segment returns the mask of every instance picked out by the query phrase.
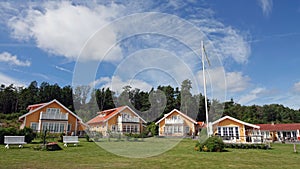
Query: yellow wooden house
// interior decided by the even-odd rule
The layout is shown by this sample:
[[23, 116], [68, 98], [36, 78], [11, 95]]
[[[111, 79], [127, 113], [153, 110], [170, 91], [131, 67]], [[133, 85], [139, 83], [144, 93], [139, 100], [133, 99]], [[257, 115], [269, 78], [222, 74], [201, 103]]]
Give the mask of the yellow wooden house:
[[210, 126], [212, 127], [212, 131], [213, 135], [217, 135], [222, 137], [224, 141], [224, 142], [239, 143], [244, 143], [248, 142], [251, 143], [258, 143], [262, 142], [261, 138], [262, 137], [251, 134], [255, 132], [252, 131], [257, 131], [261, 128], [259, 126], [245, 122], [229, 116], [225, 116], [213, 122]]
[[90, 132], [97, 132], [102, 133], [103, 136], [107, 136], [109, 132], [122, 134], [129, 133], [139, 134], [143, 131], [145, 120], [129, 107], [127, 106], [121, 106], [123, 107], [119, 107], [107, 110], [102, 111], [97, 113], [98, 115], [89, 121], [87, 123]]
[[185, 114], [180, 111], [176, 109], [175, 109], [170, 112], [170, 113], [163, 115], [165, 116], [155, 123], [155, 124], [159, 126], [159, 136], [189, 136], [196, 135], [198, 130], [199, 126], [202, 127], [204, 123], [202, 122], [197, 122]]
[[30, 105], [26, 108], [30, 111], [29, 112], [19, 117], [19, 121], [21, 122], [20, 128], [28, 127], [32, 128], [35, 132], [41, 132], [46, 130], [52, 133], [64, 133], [68, 135], [79, 135], [83, 134], [86, 126], [83, 122], [81, 118], [67, 108], [55, 99], [47, 103], [42, 103], [38, 104]]

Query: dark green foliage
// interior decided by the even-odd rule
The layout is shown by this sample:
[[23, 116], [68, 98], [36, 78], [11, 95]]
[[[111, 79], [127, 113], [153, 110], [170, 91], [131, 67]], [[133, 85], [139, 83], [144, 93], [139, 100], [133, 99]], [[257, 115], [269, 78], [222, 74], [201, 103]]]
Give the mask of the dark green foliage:
[[19, 130], [18, 136], [19, 135], [25, 136], [25, 142], [30, 143], [31, 143], [34, 138], [36, 137], [36, 133], [34, 133], [32, 129], [27, 127], [26, 127], [23, 129]]
[[148, 135], [150, 132], [151, 136], [154, 136], [158, 134], [158, 126], [154, 124], [156, 123], [152, 122], [146, 127], [145, 133]]
[[207, 152], [220, 152], [224, 151], [225, 147], [225, 145], [223, 141], [220, 137], [213, 136], [213, 137], [208, 138], [205, 142], [201, 143], [198, 142], [195, 147], [195, 150]]
[[10, 128], [0, 128], [0, 144], [4, 144], [4, 136], [25, 136], [25, 142], [30, 143], [31, 143], [31, 142], [36, 136], [36, 134], [31, 130], [33, 129], [25, 127], [24, 129], [18, 130], [17, 129], [13, 127], [8, 127]]
[[267, 145], [265, 144], [237, 144], [231, 143], [233, 144], [228, 143], [226, 145], [225, 143], [225, 148], [229, 148], [242, 149], [262, 149], [266, 150], [271, 148]]
[[[156, 116], [151, 118], [143, 117], [147, 121], [155, 121], [164, 116], [164, 114], [168, 113], [175, 108], [187, 114], [198, 121], [205, 121], [205, 106], [204, 97], [201, 93], [193, 94], [191, 92], [192, 86], [191, 81], [187, 79], [182, 82], [181, 88], [174, 88], [170, 86], [158, 86], [157, 89], [152, 88], [150, 91], [142, 91], [138, 88], [133, 89], [129, 86], [125, 86], [123, 92], [118, 95], [113, 91], [108, 88], [96, 89], [92, 89], [88, 86], [77, 86], [73, 88], [70, 86], [61, 87], [57, 84], [50, 84], [46, 82], [42, 82], [39, 87], [36, 81], [31, 82], [28, 87], [17, 87], [13, 85], [8, 86], [0, 85], [0, 123], [7, 124], [12, 124], [12, 120], [16, 121], [19, 116], [28, 112], [26, 109], [28, 105], [50, 101], [56, 99], [68, 108], [73, 111], [85, 121], [87, 121], [96, 116], [96, 112], [113, 108], [117, 106], [127, 105], [138, 112], [144, 112], [144, 114], [153, 114]], [[223, 116], [228, 115], [243, 121], [254, 124], [263, 123], [300, 123], [300, 111], [289, 108], [279, 104], [274, 104], [259, 106], [260, 105], [245, 106], [235, 103], [233, 99], [223, 103], [217, 100], [208, 98], [208, 105], [210, 116], [209, 121], [213, 121]], [[165, 100], [156, 101], [162, 93], [164, 94]], [[13, 113], [20, 113], [13, 115]]]
[[63, 136], [67, 135], [64, 133], [60, 133], [59, 137], [58, 142], [63, 142]]

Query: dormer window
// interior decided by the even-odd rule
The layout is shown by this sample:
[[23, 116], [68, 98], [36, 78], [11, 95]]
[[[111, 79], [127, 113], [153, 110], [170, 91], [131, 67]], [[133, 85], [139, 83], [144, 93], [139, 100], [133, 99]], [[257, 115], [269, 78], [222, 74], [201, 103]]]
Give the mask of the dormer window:
[[46, 113], [53, 114], [51, 115], [59, 114], [60, 113], [60, 109], [58, 108], [47, 108]]

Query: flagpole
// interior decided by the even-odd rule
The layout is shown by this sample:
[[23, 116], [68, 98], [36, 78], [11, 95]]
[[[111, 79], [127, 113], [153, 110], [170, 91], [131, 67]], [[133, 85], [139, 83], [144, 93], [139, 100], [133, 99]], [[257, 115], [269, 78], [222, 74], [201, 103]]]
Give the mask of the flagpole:
[[202, 64], [203, 78], [204, 92], [205, 102], [205, 106], [206, 120], [207, 136], [209, 137], [210, 134], [208, 133], [210, 132], [209, 129], [208, 114], [207, 98], [206, 89], [206, 83], [205, 68], [204, 53], [204, 45], [202, 40], [201, 43], [201, 48], [202, 60]]

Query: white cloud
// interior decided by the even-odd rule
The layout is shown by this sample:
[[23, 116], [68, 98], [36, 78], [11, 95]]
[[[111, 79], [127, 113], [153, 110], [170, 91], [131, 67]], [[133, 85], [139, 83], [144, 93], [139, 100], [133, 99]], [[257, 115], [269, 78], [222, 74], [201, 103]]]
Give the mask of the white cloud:
[[0, 84], [3, 84], [7, 86], [13, 84], [15, 85], [13, 86], [21, 86], [19, 87], [23, 86], [27, 86], [25, 84], [15, 79], [1, 73], [0, 74]]
[[[89, 37], [99, 29], [106, 25], [116, 18], [137, 12], [154, 11], [173, 14], [183, 18], [192, 23], [207, 35], [210, 42], [215, 48], [213, 49], [218, 57], [224, 59], [231, 57], [239, 63], [246, 63], [251, 51], [244, 34], [231, 26], [227, 26], [214, 18], [213, 13], [210, 9], [203, 8], [200, 3], [188, 2], [181, 3], [167, 2], [154, 2], [144, 1], [138, 2], [127, 1], [117, 4], [106, 1], [105, 5], [93, 3], [90, 5], [82, 4], [72, 5], [71, 2], [47, 2], [37, 7], [31, 4], [27, 10], [26, 8], [17, 16], [11, 18], [8, 24], [12, 31], [12, 36], [20, 40], [28, 40], [33, 39], [38, 47], [46, 51], [57, 55], [61, 55], [71, 59], [76, 59], [82, 48]], [[98, 60], [104, 57], [97, 55], [114, 46], [114, 49], [110, 55], [103, 59], [107, 61], [118, 61], [122, 59], [121, 47], [116, 43], [120, 29], [124, 32], [124, 29], [130, 31], [136, 29], [143, 28], [136, 25], [127, 25], [127, 27], [119, 27], [106, 30], [101, 35], [105, 41], [101, 40], [97, 41], [90, 46], [87, 53], [84, 53], [83, 59], [94, 60]], [[159, 22], [154, 26], [158, 27], [167, 25], [161, 23], [168, 23], [173, 21], [167, 20], [155, 20]], [[199, 39], [199, 37], [189, 32], [190, 41], [195, 41], [192, 39]], [[168, 29], [161, 27], [166, 30], [174, 30], [174, 26]], [[177, 28], [176, 29], [180, 28], [180, 22]], [[186, 29], [185, 33], [190, 29]], [[163, 45], [165, 44], [157, 43]]]
[[259, 87], [257, 88], [256, 88], [252, 90], [247, 94], [241, 97], [240, 98], [238, 101], [238, 103], [243, 104], [248, 104], [256, 99], [258, 99], [260, 95], [265, 93], [267, 92], [265, 88], [261, 88]]
[[[242, 72], [225, 72], [224, 68], [222, 67], [216, 67], [218, 68], [207, 69], [206, 72], [206, 76], [207, 86], [211, 86], [212, 90], [217, 91], [221, 91], [233, 93], [241, 92], [248, 88], [250, 84], [250, 79], [248, 76], [244, 76]], [[203, 72], [199, 70], [198, 74], [199, 80], [199, 84], [203, 85]]]
[[132, 79], [125, 81], [121, 79], [121, 78], [117, 76], [113, 76], [112, 78], [108, 77], [101, 77], [101, 78], [96, 80], [89, 85], [93, 85], [98, 86], [101, 88], [109, 88], [114, 91], [117, 93], [115, 94], [119, 94], [123, 91], [123, 87], [130, 85], [132, 88], [133, 89], [137, 88], [143, 91], [149, 91], [152, 87], [153, 86], [141, 80], [136, 79]]
[[258, 0], [259, 5], [262, 9], [264, 16], [270, 16], [268, 15], [272, 12], [273, 4], [273, 0]]
[[55, 68], [62, 71], [69, 73], [74, 73], [70, 70], [56, 65]]
[[297, 93], [300, 93], [300, 82], [298, 82], [294, 84], [293, 87], [293, 91]]
[[5, 62], [12, 65], [23, 66], [30, 66], [31, 64], [31, 62], [27, 60], [26, 61], [22, 61], [18, 59], [16, 55], [11, 55], [13, 54], [6, 52], [4, 52], [0, 54], [0, 62]]
[[[97, 31], [102, 27], [110, 22], [111, 20], [116, 14], [119, 7], [113, 4], [110, 6], [97, 5], [93, 8], [89, 8], [85, 6], [77, 5], [73, 5], [69, 2], [64, 1], [57, 3], [47, 2], [37, 8], [32, 7], [26, 10], [25, 14], [21, 14], [10, 19], [7, 25], [11, 28], [13, 37], [20, 40], [28, 40], [33, 39], [38, 47], [48, 52], [56, 55], [60, 55], [75, 60], [84, 46], [86, 41]], [[106, 41], [100, 41], [87, 53], [80, 59], [94, 60], [98, 60], [103, 57], [96, 54], [102, 52], [112, 46], [115, 46], [116, 40], [116, 33], [112, 30], [107, 30], [102, 38]], [[116, 54], [103, 59], [113, 61], [116, 59], [120, 59], [121, 49], [116, 46], [115, 52]]]

